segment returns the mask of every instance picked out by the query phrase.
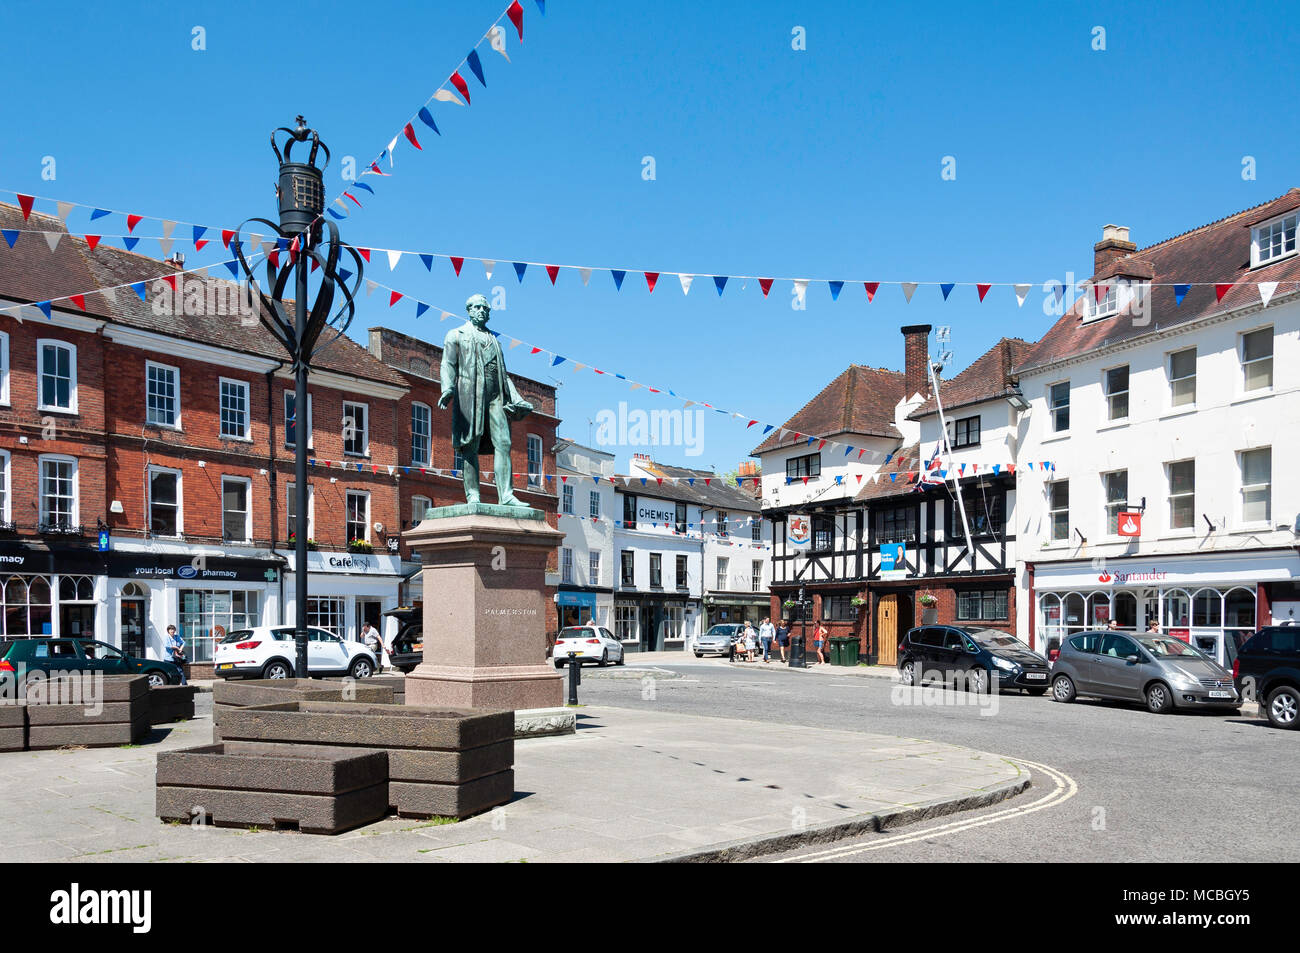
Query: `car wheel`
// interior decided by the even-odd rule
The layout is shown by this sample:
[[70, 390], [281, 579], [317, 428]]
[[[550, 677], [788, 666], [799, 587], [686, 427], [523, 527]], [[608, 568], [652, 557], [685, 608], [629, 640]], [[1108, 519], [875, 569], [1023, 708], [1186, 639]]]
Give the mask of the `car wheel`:
[[980, 666], [976, 666], [968, 671], [965, 678], [967, 692], [968, 691], [975, 694], [986, 694], [989, 690], [990, 675], [988, 671]]
[[620, 647], [620, 652], [618, 660], [616, 663], [617, 666], [624, 666], [626, 659], [626, 654], [625, 649]]
[[263, 670], [262, 677], [268, 679], [286, 679], [290, 678], [292, 673], [289, 666], [286, 662], [279, 660], [275, 660], [268, 664]]
[[904, 685], [911, 686], [916, 685], [916, 670], [914, 661], [908, 660], [903, 663], [899, 670], [901, 680]]
[[374, 673], [374, 668], [372, 662], [367, 658], [363, 657], [355, 660], [352, 664], [349, 670], [349, 675], [354, 678], [362, 678], [371, 677]]
[[1275, 727], [1285, 729], [1296, 729], [1300, 726], [1300, 692], [1293, 686], [1282, 686], [1269, 693], [1265, 710], [1269, 722]]
[[564, 667], [564, 663], [561, 661], [557, 661], [554, 663], [557, 670], [562, 670]]
[[1047, 691], [1046, 685], [1042, 687], [1037, 687], [1025, 689], [1026, 694], [1036, 697], [1041, 696]]
[[598, 663], [599, 667], [608, 667], [608, 649], [604, 649]]
[[1153, 713], [1160, 714], [1168, 713], [1173, 707], [1173, 696], [1168, 687], [1162, 682], [1157, 682], [1149, 686], [1146, 692], [1147, 709]]
[[1069, 676], [1062, 674], [1056, 677], [1052, 684], [1052, 696], [1055, 701], [1066, 703], [1074, 701], [1076, 697], [1076, 689], [1072, 680]]
[[695, 656], [697, 659], [702, 658], [704, 653], [700, 652], [694, 652]]
[[166, 676], [162, 673], [156, 670], [152, 670], [145, 673], [148, 679], [148, 683], [150, 688], [164, 687], [168, 684]]

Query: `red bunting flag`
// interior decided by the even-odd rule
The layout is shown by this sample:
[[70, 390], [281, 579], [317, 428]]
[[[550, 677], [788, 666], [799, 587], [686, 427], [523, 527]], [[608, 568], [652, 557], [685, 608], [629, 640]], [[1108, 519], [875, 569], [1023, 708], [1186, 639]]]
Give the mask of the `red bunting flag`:
[[856, 477], [858, 483], [861, 483], [863, 476], [862, 474], [857, 474]]
[[750, 420], [748, 424], [747, 425], [747, 429], [755, 425], [758, 421], [756, 420]]
[[645, 277], [649, 293], [653, 293], [659, 274], [656, 272], [644, 272]]
[[976, 283], [977, 290], [980, 303], [984, 300], [985, 296], [991, 287], [991, 283]]
[[368, 264], [371, 260], [371, 250], [368, 248], [356, 248], [357, 251]]
[[864, 282], [864, 286], [867, 294], [869, 303], [873, 300], [875, 294], [879, 288], [880, 282]]
[[711, 479], [713, 478], [705, 478], [704, 482], [707, 487], [711, 484]]
[[401, 292], [395, 291], [391, 291], [390, 296], [390, 307], [394, 306], [403, 296]]
[[311, 259], [311, 266], [310, 273], [312, 273], [319, 268], [319, 262], [314, 258]]
[[1094, 286], [1094, 294], [1096, 302], [1100, 303], [1108, 291], [1108, 286], [1106, 285], [1098, 284]]
[[466, 100], [467, 104], [471, 102], [467, 84], [464, 78], [457, 71], [452, 74], [450, 78], [451, 83], [453, 84]]
[[534, 355], [541, 352], [542, 348], [535, 346], [531, 348], [530, 355]]
[[387, 173], [382, 171], [376, 162], [371, 162], [370, 171], [377, 175], [384, 176], [391, 176], [391, 173]]
[[222, 229], [221, 233], [222, 243], [228, 250], [235, 233], [233, 230]]
[[796, 432], [794, 435], [795, 440], [798, 441], [803, 439], [804, 435], [801, 434]]
[[459, 276], [464, 262], [464, 257], [452, 257], [449, 259], [452, 264], [456, 275]]
[[545, 269], [553, 285], [555, 285], [559, 268], [555, 265], [546, 265]]
[[79, 310], [85, 310], [85, 304], [84, 295], [78, 294], [69, 296], [69, 300], [73, 302]]
[[351, 200], [360, 208], [364, 207], [359, 201], [356, 197], [349, 192], [346, 191], [342, 193], [345, 197]]
[[169, 284], [174, 292], [176, 288], [176, 277], [173, 273], [173, 275], [168, 275], [162, 276], [162, 280]]
[[277, 249], [268, 253], [267, 257], [272, 267], [278, 269], [279, 265], [279, 250]]
[[127, 217], [128, 231], [132, 233], [134, 228], [143, 218], [143, 216], [136, 214], [128, 214]]
[[195, 246], [196, 250], [200, 251], [211, 241], [206, 239], [195, 240]]
[[86, 235], [85, 240], [91, 250], [94, 250], [100, 240], [100, 236], [96, 235]]
[[1217, 301], [1221, 302], [1229, 289], [1233, 286], [1233, 283], [1222, 283], [1215, 285], [1215, 290]]
[[773, 282], [773, 278], [759, 278], [758, 281], [764, 297], [767, 297]]
[[417, 149], [422, 151], [422, 147], [416, 138], [412, 124], [408, 122], [403, 131], [407, 138]]
[[17, 199], [22, 210], [24, 221], [28, 220], [33, 207], [34, 197], [29, 195], [16, 194]]
[[819, 451], [823, 449], [826, 443], [826, 440], [821, 440], [818, 446]]
[[522, 43], [523, 33], [523, 10], [518, 1], [514, 0], [506, 12], [511, 21], [515, 26], [518, 32], [520, 42]]
[[808, 476], [805, 476], [802, 478], [804, 485], [807, 485], [809, 478]]

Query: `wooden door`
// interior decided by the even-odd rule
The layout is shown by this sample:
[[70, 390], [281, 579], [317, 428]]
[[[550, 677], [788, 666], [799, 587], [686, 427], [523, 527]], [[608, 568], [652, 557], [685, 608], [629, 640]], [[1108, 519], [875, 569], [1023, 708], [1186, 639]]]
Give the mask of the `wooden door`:
[[898, 626], [898, 597], [895, 593], [880, 598], [877, 605], [876, 638], [878, 653], [878, 665], [897, 665]]

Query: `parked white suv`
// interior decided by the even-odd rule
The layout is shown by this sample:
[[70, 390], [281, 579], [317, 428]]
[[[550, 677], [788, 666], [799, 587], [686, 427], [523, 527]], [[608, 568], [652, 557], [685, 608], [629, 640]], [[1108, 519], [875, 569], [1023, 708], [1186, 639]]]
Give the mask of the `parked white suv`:
[[[294, 676], [296, 651], [293, 626], [265, 626], [232, 631], [217, 645], [213, 661], [215, 674], [223, 678], [242, 677], [277, 679], [290, 678]], [[308, 672], [310, 676], [345, 675], [359, 678], [372, 676], [378, 668], [374, 654], [362, 643], [344, 640], [322, 628], [308, 627]]]
[[579, 658], [584, 662], [597, 662], [601, 667], [613, 662], [618, 665], [625, 664], [625, 651], [623, 645], [607, 628], [589, 626], [577, 626], [563, 628], [558, 635], [552, 654], [556, 669], [567, 665], [571, 654]]

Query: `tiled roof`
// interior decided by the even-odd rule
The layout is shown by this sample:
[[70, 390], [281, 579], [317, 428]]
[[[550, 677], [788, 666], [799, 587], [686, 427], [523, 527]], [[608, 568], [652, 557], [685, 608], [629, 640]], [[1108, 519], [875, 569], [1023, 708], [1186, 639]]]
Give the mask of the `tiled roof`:
[[[924, 465], [924, 461], [919, 461], [919, 444], [912, 444], [895, 452], [890, 461], [879, 468], [879, 482], [873, 482], [864, 476], [861, 487], [854, 497], [854, 501], [858, 502], [911, 493], [916, 471]], [[890, 480], [892, 474], [896, 479]]]
[[[129, 288], [119, 287], [112, 303], [96, 292], [86, 296], [87, 315], [146, 331], [270, 358], [288, 361], [285, 351], [260, 322], [242, 323], [238, 313], [209, 314], [204, 306], [199, 314], [175, 314], [171, 308], [155, 311], [154, 281], [179, 272], [166, 262], [99, 243], [93, 250], [83, 237], [68, 234], [62, 220], [34, 211], [25, 223], [18, 207], [0, 203], [0, 227], [63, 232], [64, 236], [53, 253], [41, 235], [22, 234], [12, 249], [0, 243], [0, 296], [20, 301], [38, 301], [144, 281], [148, 295], [143, 301]], [[329, 328], [321, 335], [323, 345], [313, 358], [313, 367], [402, 387], [403, 377], [369, 354], [365, 348], [344, 335], [335, 339]], [[184, 285], [203, 281], [205, 301], [233, 303], [236, 282], [184, 274]], [[71, 301], [56, 302], [57, 310], [74, 311]], [[182, 302], [186, 296], [178, 279]]]
[[[640, 476], [617, 476], [615, 485], [618, 492], [643, 493], [666, 499], [689, 502], [731, 511], [760, 512], [760, 501], [735, 486], [734, 482], [728, 483], [713, 471], [671, 466], [652, 462], [643, 462], [640, 467], [649, 474], [643, 487]], [[680, 482], [674, 486], [670, 478], [677, 478]], [[686, 479], [695, 479], [694, 485], [686, 483]], [[624, 484], [624, 479], [630, 479], [630, 484]], [[659, 483], [656, 477], [662, 477], [663, 482]], [[705, 479], [711, 481], [706, 486]]]
[[822, 389], [811, 401], [780, 426], [788, 432], [784, 440], [779, 439], [779, 430], [772, 431], [764, 441], [752, 451], [752, 455], [804, 442], [794, 435], [826, 437], [846, 433], [898, 438], [900, 434], [894, 423], [896, 406], [904, 396], [904, 373], [852, 364]]
[[[1015, 388], [1013, 370], [1034, 346], [1021, 339], [1004, 337], [952, 380], [940, 383], [940, 392], [945, 412], [1007, 395]], [[938, 408], [935, 398], [931, 396], [908, 416], [912, 419], [919, 419], [936, 413]]]
[[[1105, 269], [1101, 279], [1132, 273], [1152, 281], [1146, 319], [1139, 325], [1127, 312], [1083, 323], [1081, 315], [1085, 302], [1081, 299], [1027, 353], [1015, 371], [1019, 373], [1123, 341], [1259, 302], [1258, 282], [1278, 281], [1274, 300], [1300, 291], [1300, 255], [1251, 270], [1251, 226], [1300, 206], [1300, 189], [1292, 189], [1279, 197], [1134, 252]], [[1187, 283], [1193, 285], [1180, 305], [1176, 305], [1173, 283]], [[1214, 284], [1236, 282], [1219, 303]]]

